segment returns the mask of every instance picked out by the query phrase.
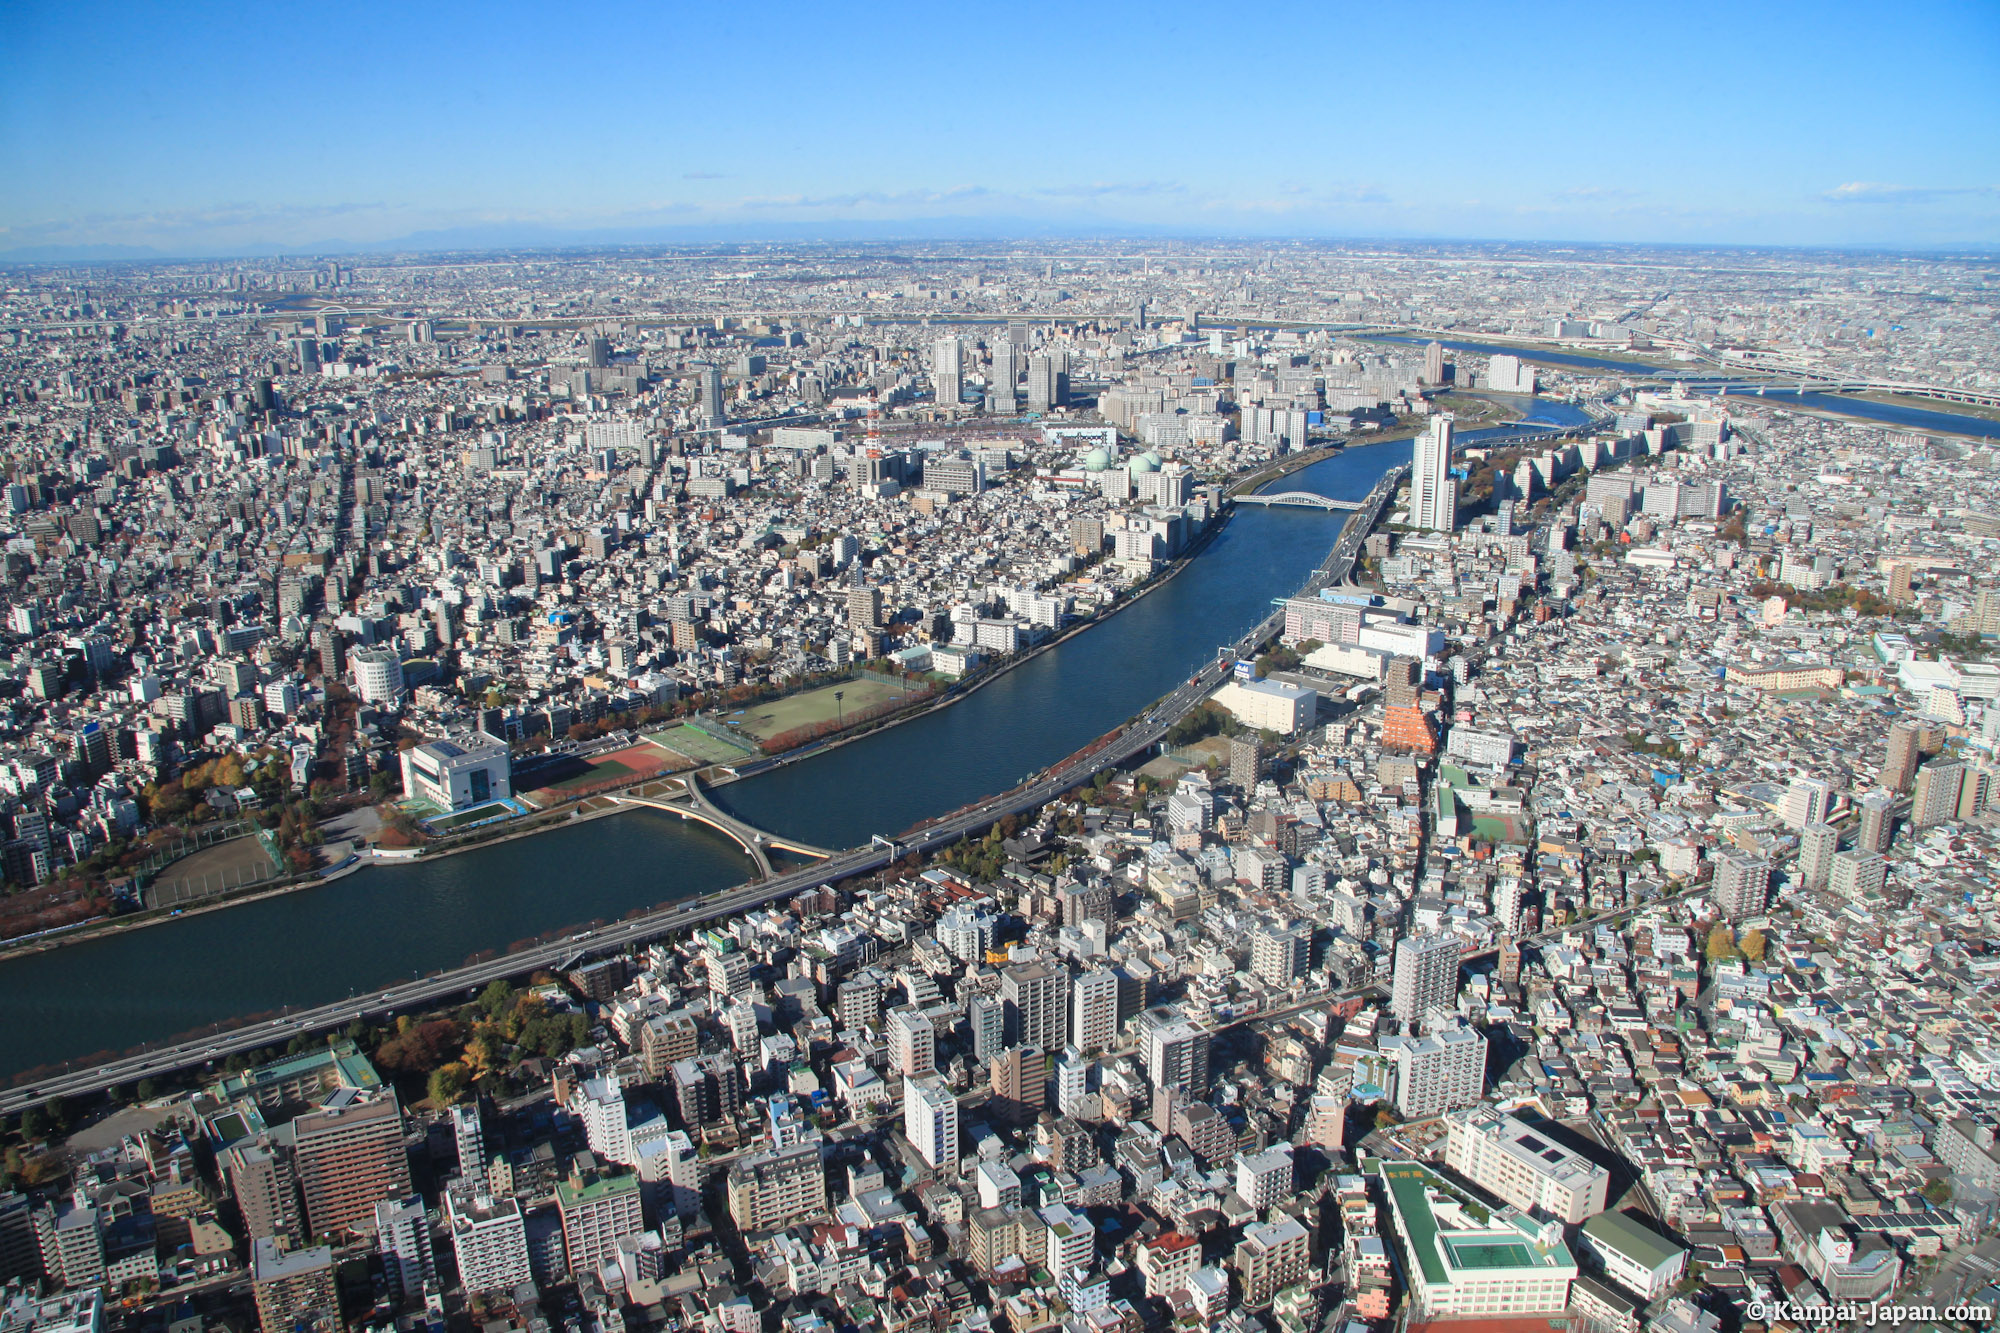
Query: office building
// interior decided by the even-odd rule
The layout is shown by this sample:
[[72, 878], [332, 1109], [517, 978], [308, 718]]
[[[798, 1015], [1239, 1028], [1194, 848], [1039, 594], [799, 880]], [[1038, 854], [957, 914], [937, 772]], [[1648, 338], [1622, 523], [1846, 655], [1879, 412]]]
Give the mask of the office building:
[[805, 1142], [792, 1147], [753, 1154], [730, 1165], [727, 1188], [731, 1217], [745, 1234], [775, 1229], [825, 1212], [827, 1204], [825, 1171], [818, 1142]]
[[1765, 908], [1771, 875], [1770, 862], [1733, 848], [1724, 848], [1714, 858], [1710, 897], [1719, 911], [1732, 920], [1757, 914]]
[[1423, 531], [1453, 532], [1457, 525], [1458, 482], [1450, 475], [1452, 465], [1454, 417], [1447, 412], [1433, 417], [1427, 430], [1414, 437], [1411, 482], [1411, 523]]
[[1309, 1272], [1309, 1235], [1299, 1221], [1289, 1216], [1281, 1216], [1270, 1221], [1249, 1226], [1235, 1248], [1232, 1261], [1241, 1289], [1241, 1302], [1244, 1307], [1254, 1309], [1266, 1307], [1280, 1290], [1303, 1281]]
[[428, 1215], [421, 1195], [412, 1195], [399, 1200], [387, 1200], [376, 1203], [374, 1227], [383, 1275], [392, 1292], [404, 1302], [421, 1300], [427, 1288], [435, 1286], [437, 1277]]
[[1038, 962], [1006, 968], [1002, 973], [1000, 996], [1005, 1007], [1007, 1044], [1035, 1045], [1044, 1050], [1059, 1050], [1068, 1043], [1069, 978], [1065, 971]]
[[628, 1115], [619, 1076], [614, 1072], [584, 1082], [571, 1106], [572, 1111], [583, 1123], [587, 1143], [591, 1150], [605, 1160], [627, 1166], [636, 1165], [637, 1160], [628, 1123]]
[[958, 1160], [959, 1126], [957, 1099], [936, 1076], [905, 1080], [905, 1136], [922, 1159], [935, 1169], [955, 1169]]
[[1119, 1013], [1119, 987], [1116, 973], [1108, 967], [1099, 967], [1083, 973], [1074, 980], [1071, 992], [1071, 1040], [1076, 1049], [1087, 1055], [1108, 1050], [1115, 1044]]
[[1065, 403], [1064, 381], [1066, 376], [1057, 356], [1045, 352], [1029, 356], [1027, 374], [1027, 407], [1030, 412], [1044, 413]]
[[987, 410], [998, 415], [1012, 415], [1018, 408], [1017, 383], [1020, 367], [1015, 343], [1003, 338], [994, 345], [987, 394]]
[[980, 1062], [988, 1061], [1005, 1047], [1005, 1005], [997, 995], [976, 994], [967, 1001], [967, 1024], [973, 1058]]
[[1405, 1120], [1436, 1116], [1477, 1102], [1483, 1093], [1487, 1046], [1486, 1037], [1470, 1027], [1457, 1027], [1419, 1038], [1387, 1036], [1378, 1039], [1379, 1048], [1391, 1058], [1395, 1079], [1394, 1106]]
[[58, 1198], [40, 1206], [33, 1215], [42, 1270], [51, 1282], [72, 1289], [106, 1283], [108, 1260], [104, 1236], [104, 1220], [99, 1210], [73, 1198]]
[[405, 795], [430, 802], [446, 813], [463, 810], [512, 796], [510, 751], [507, 742], [481, 732], [421, 744], [401, 752], [401, 766]]
[[1253, 792], [1263, 775], [1264, 757], [1261, 742], [1255, 737], [1234, 737], [1229, 742], [1229, 781], [1246, 793]]
[[1063, 1116], [1075, 1116], [1081, 1113], [1089, 1088], [1091, 1062], [1073, 1046], [1065, 1049], [1055, 1062], [1055, 1106]]
[[1088, 1273], [1093, 1268], [1095, 1257], [1095, 1228], [1087, 1217], [1063, 1204], [1055, 1202], [1040, 1209], [1036, 1213], [1043, 1230], [1045, 1260], [1050, 1274], [1060, 1285], [1067, 1278], [1072, 1282]]
[[533, 1278], [523, 1216], [518, 1200], [508, 1197], [497, 1198], [485, 1192], [447, 1191], [445, 1202], [447, 1222], [458, 1267], [460, 1285], [471, 1294], [499, 1291], [509, 1292]]
[[372, 1229], [377, 1202], [407, 1197], [411, 1190], [401, 1110], [392, 1090], [384, 1089], [371, 1095], [344, 1090], [319, 1109], [300, 1115], [292, 1123], [295, 1168], [309, 1234], [319, 1236]]
[[1407, 1023], [1425, 1021], [1434, 1010], [1451, 1011], [1454, 1007], [1458, 988], [1462, 942], [1456, 934], [1439, 934], [1401, 937], [1396, 946], [1390, 1010], [1393, 1016]]
[[1143, 1011], [1137, 1019], [1141, 1058], [1152, 1086], [1170, 1092], [1176, 1099], [1198, 1100], [1207, 1096], [1209, 1089], [1210, 1034], [1189, 1021], [1174, 1007], [1163, 1005]]
[[1444, 383], [1445, 367], [1445, 350], [1439, 341], [1433, 340], [1425, 345], [1424, 379], [1427, 384], [1438, 385]]
[[394, 650], [382, 648], [361, 648], [349, 654], [348, 659], [357, 692], [363, 703], [393, 703], [405, 690], [405, 677], [401, 659]]
[[1609, 1171], [1559, 1143], [1552, 1135], [1515, 1116], [1481, 1104], [1449, 1115], [1445, 1164], [1476, 1185], [1517, 1208], [1575, 1225], [1608, 1207]]
[[573, 1175], [557, 1184], [555, 1194], [569, 1274], [575, 1277], [618, 1261], [618, 1241], [644, 1229], [641, 1181], [630, 1169]]
[[251, 1268], [254, 1300], [263, 1333], [337, 1333], [342, 1328], [332, 1249], [325, 1245], [287, 1252], [273, 1239], [257, 1240], [252, 1247]]
[[1317, 720], [1319, 696], [1315, 689], [1276, 681], [1231, 678], [1214, 694], [1213, 702], [1226, 710], [1246, 727], [1289, 736], [1312, 726]]
[[887, 1030], [892, 1068], [906, 1077], [927, 1075], [936, 1071], [936, 1035], [934, 1025], [921, 1008], [906, 1004], [889, 1009], [887, 1016]]
[[1911, 809], [1911, 825], [1918, 830], [1956, 819], [1966, 767], [1962, 762], [1934, 758], [1917, 769]]

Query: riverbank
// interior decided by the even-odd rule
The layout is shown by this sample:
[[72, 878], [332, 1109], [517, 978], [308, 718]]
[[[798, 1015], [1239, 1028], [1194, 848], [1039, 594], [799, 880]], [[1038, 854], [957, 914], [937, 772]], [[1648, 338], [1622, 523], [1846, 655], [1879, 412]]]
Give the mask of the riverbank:
[[[355, 862], [334, 870], [258, 885], [237, 894], [225, 894], [171, 910], [156, 909], [88, 923], [0, 948], [0, 962], [130, 933], [135, 930], [251, 904], [315, 888], [375, 866], [426, 864], [569, 828], [637, 808], [623, 805], [587, 810], [590, 798], [621, 795], [663, 779], [656, 774], [592, 796], [558, 817], [549, 811], [523, 826], [497, 825], [441, 846], [418, 849], [418, 856], [380, 859], [364, 849]], [[1090, 630], [1106, 624], [1180, 576], [1216, 540], [1234, 516], [1234, 506], [1225, 506], [1178, 557], [1101, 613], [1073, 625], [984, 672], [963, 688], [954, 688], [929, 701], [819, 743], [788, 751], [740, 772], [720, 766], [692, 770], [710, 790], [771, 773], [800, 762], [815, 759], [961, 703], [1038, 658]], [[1229, 484], [1228, 494], [1238, 494], [1339, 455], [1340, 447], [1323, 447], [1254, 471]]]

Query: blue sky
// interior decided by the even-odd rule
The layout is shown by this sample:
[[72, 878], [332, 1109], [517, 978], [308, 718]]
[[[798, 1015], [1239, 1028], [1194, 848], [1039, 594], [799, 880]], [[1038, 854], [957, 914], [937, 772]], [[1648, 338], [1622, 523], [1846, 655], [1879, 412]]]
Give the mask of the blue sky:
[[181, 255], [410, 237], [803, 235], [871, 227], [905, 235], [1107, 232], [1930, 246], [2000, 243], [2000, 3], [1979, 3], [1373, 4], [843, 4], [397, 4], [65, 3], [16, 0], [0, 7], [0, 247], [146, 246]]

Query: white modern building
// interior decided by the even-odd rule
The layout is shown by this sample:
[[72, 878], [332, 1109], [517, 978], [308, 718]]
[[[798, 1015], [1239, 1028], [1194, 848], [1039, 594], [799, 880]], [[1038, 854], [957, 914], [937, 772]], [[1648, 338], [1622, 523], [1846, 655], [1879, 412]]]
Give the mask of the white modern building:
[[906, 1079], [904, 1130], [906, 1137], [925, 1162], [937, 1170], [955, 1166], [958, 1158], [959, 1131], [958, 1103], [951, 1091], [935, 1076]]
[[1572, 1225], [1603, 1212], [1608, 1204], [1609, 1173], [1516, 1116], [1481, 1104], [1451, 1114], [1444, 1163], [1473, 1183], [1523, 1211], [1542, 1214]]
[[511, 797], [511, 761], [507, 743], [480, 731], [450, 739], [438, 740], [415, 746], [401, 754], [405, 796], [424, 799], [446, 811], [465, 810], [499, 798]]

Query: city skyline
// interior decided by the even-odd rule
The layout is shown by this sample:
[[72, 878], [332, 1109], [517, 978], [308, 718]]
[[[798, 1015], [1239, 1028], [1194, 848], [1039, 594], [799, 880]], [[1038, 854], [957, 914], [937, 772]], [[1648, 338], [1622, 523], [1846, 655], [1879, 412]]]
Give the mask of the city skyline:
[[21, 5], [0, 19], [0, 160], [13, 185], [0, 209], [0, 260], [766, 240], [1047, 237], [1449, 238], [1857, 247], [1986, 247], [2000, 232], [1996, 15], [1982, 6], [1943, 4], [1889, 18], [1857, 6], [1685, 12], [1674, 27], [1555, 5], [1503, 12], [1443, 5], [1420, 27], [1398, 14], [1352, 6], [1267, 11], [1267, 24], [1233, 40], [1179, 5], [1099, 15], [1030, 7], [1000, 26], [912, 8], [859, 23], [805, 9], [765, 16], [608, 10], [591, 25], [570, 25], [532, 6], [364, 15], [350, 36], [296, 16], [222, 6], [171, 15], [111, 3], [60, 10]]

